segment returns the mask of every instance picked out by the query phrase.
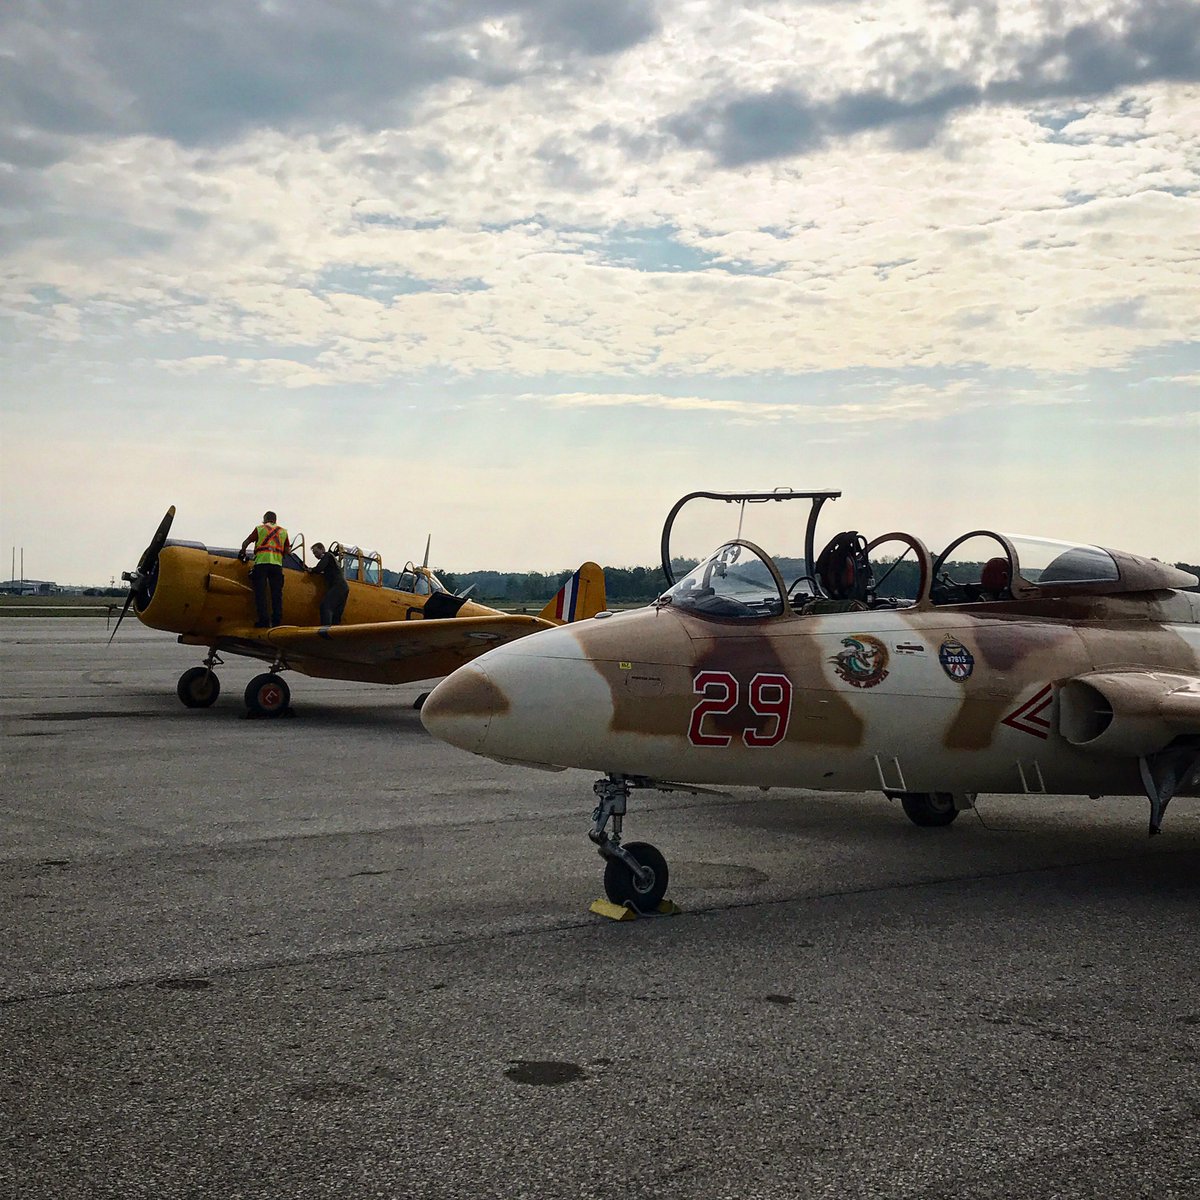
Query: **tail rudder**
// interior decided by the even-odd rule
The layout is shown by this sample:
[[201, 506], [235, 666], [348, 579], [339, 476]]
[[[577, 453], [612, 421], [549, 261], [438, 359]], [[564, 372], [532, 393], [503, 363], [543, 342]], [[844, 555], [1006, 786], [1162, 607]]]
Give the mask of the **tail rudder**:
[[603, 569], [593, 562], [586, 562], [567, 580], [559, 591], [538, 614], [540, 618], [559, 624], [589, 619], [606, 608], [606, 595]]

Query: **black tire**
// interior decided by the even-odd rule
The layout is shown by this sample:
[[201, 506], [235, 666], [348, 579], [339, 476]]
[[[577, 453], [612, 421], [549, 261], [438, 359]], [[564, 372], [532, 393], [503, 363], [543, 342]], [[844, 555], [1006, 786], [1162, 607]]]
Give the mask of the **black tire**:
[[244, 695], [245, 704], [250, 714], [259, 717], [278, 717], [287, 711], [290, 700], [290, 689], [281, 677], [272, 673], [264, 673], [253, 678], [247, 686]]
[[220, 694], [220, 684], [216, 674], [206, 667], [198, 666], [185, 671], [181, 676], [177, 685], [177, 694], [182, 703], [188, 708], [203, 708], [213, 705]]
[[423, 707], [430, 694], [428, 691], [420, 694], [416, 700], [414, 701], [412, 706], [414, 710], [420, 711]]
[[646, 843], [631, 843], [623, 848], [641, 865], [649, 869], [653, 876], [648, 884], [640, 884], [626, 864], [618, 859], [605, 860], [604, 883], [606, 895], [611, 902], [618, 905], [630, 904], [640, 912], [652, 912], [657, 910], [666, 895], [669, 879], [669, 873], [666, 859], [654, 845]]
[[958, 814], [951, 793], [906, 793], [899, 795], [905, 813], [914, 824], [923, 827], [941, 827], [949, 825], [957, 818]]

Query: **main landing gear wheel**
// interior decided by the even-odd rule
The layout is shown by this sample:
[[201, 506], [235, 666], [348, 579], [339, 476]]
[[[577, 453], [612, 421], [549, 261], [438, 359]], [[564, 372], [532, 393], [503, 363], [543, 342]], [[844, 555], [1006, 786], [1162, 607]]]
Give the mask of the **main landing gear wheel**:
[[178, 697], [187, 708], [202, 708], [211, 706], [217, 699], [220, 693], [220, 683], [214, 672], [209, 667], [199, 666], [185, 671], [179, 679], [177, 686]]
[[272, 673], [264, 673], [253, 678], [247, 686], [244, 695], [245, 704], [250, 715], [258, 717], [278, 717], [287, 711], [290, 699], [290, 689], [281, 677]]
[[669, 879], [668, 865], [664, 857], [656, 847], [648, 843], [633, 842], [623, 846], [624, 851], [637, 862], [643, 873], [640, 879], [622, 859], [607, 859], [604, 872], [604, 886], [606, 895], [612, 903], [623, 906], [628, 904], [643, 913], [656, 911], [665, 898]]
[[936, 792], [934, 793], [903, 793], [899, 796], [904, 812], [914, 824], [924, 827], [937, 827], [950, 825], [959, 815], [951, 793]]

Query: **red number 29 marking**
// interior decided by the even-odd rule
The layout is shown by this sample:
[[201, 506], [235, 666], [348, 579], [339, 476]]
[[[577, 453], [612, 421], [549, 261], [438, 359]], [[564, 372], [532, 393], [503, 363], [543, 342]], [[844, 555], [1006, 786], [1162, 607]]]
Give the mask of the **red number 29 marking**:
[[710, 714], [724, 715], [732, 711], [738, 704], [738, 683], [734, 676], [725, 671], [701, 671], [695, 677], [693, 687], [695, 693], [704, 697], [693, 707], [688, 736], [693, 745], [728, 747], [733, 737], [723, 734], [706, 734], [701, 730], [704, 717]]
[[775, 729], [770, 733], [764, 734], [753, 728], [747, 728], [743, 733], [743, 739], [748, 746], [757, 747], [774, 746], [785, 738], [789, 722], [793, 695], [792, 685], [786, 676], [773, 673], [758, 673], [751, 681], [749, 691], [749, 701], [752, 711], [759, 717], [775, 717]]
[[[755, 726], [747, 726], [742, 731], [742, 740], [748, 747], [767, 747], [777, 745], [786, 735], [790, 718], [793, 690], [790, 680], [782, 674], [761, 672], [754, 676], [749, 685], [749, 708], [759, 718], [774, 718], [774, 729], [764, 734]], [[728, 715], [739, 703], [739, 683], [731, 673], [724, 671], [701, 671], [694, 678], [693, 691], [702, 697], [692, 710], [688, 733], [689, 741], [696, 746], [728, 747], [734, 738], [729, 734], [703, 732], [703, 720], [708, 715]]]

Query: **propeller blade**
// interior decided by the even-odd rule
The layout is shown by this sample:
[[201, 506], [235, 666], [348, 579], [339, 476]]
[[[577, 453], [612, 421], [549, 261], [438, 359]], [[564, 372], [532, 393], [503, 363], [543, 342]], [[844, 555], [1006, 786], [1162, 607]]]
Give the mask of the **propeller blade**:
[[176, 510], [173, 504], [167, 511], [159, 525], [150, 543], [144, 551], [138, 564], [137, 570], [140, 575], [149, 571], [166, 541]]
[[154, 570], [159, 554], [164, 546], [177, 509], [172, 505], [168, 509], [158, 526], [149, 544], [142, 553], [136, 569], [132, 572], [122, 572], [122, 578], [128, 580], [130, 584], [129, 592], [117, 622], [113, 629], [109, 639], [110, 645], [139, 592], [145, 585], [146, 579]]
[[131, 583], [130, 590], [117, 622], [111, 633], [108, 644], [111, 644], [134, 599], [134, 589]]

